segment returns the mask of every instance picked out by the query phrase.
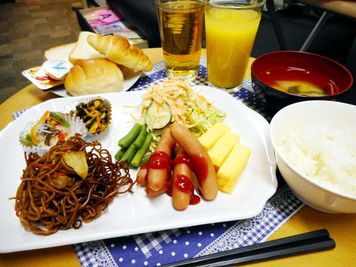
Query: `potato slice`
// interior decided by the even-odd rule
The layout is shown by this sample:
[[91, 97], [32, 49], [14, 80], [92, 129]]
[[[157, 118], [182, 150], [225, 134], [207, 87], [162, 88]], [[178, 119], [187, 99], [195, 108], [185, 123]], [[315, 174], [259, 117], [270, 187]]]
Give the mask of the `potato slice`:
[[84, 151], [71, 151], [69, 152], [65, 152], [63, 156], [64, 158], [65, 163], [70, 167], [83, 179], [85, 179], [87, 177], [88, 173], [88, 165], [86, 159], [86, 155]]

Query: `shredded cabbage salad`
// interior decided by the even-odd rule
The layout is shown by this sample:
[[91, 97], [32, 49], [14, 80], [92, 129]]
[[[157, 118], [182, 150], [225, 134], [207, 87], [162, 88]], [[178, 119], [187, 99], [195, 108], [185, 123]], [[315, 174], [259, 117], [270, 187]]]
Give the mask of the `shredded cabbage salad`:
[[[226, 114], [215, 107], [203, 96], [194, 91], [183, 81], [179, 79], [172, 79], [170, 80], [166, 80], [161, 83], [153, 85], [150, 87], [144, 96], [141, 107], [141, 115], [144, 115], [149, 107], [153, 102], [159, 107], [168, 104], [171, 110], [171, 116], [172, 114], [171, 122], [177, 122], [186, 126], [192, 133], [198, 137], [207, 131], [207, 129], [216, 123], [224, 120]], [[151, 130], [154, 140], [158, 141], [160, 135], [163, 129], [153, 129]]]

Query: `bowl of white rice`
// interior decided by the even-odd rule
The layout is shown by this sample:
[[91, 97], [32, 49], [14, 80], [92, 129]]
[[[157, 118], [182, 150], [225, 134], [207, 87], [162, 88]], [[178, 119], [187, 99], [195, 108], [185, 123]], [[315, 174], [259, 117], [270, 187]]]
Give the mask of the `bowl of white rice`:
[[284, 179], [299, 199], [311, 207], [328, 213], [356, 213], [356, 106], [338, 102], [313, 100], [301, 102], [287, 106], [275, 114], [270, 124], [270, 134], [276, 155], [277, 165]]

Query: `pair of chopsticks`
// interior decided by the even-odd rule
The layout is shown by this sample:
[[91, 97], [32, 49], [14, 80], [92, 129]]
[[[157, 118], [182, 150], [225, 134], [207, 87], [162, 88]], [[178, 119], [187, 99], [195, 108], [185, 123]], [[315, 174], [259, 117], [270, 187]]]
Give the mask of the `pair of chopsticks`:
[[183, 266], [187, 267], [192, 266], [197, 267], [210, 266], [208, 267], [219, 266], [230, 266], [238, 264], [265, 260], [307, 253], [320, 251], [334, 248], [335, 244], [334, 240], [330, 238], [328, 231], [325, 229], [319, 230], [279, 239], [256, 244], [226, 251], [190, 259], [180, 261], [166, 265], [164, 265], [165, 267], [174, 266]]

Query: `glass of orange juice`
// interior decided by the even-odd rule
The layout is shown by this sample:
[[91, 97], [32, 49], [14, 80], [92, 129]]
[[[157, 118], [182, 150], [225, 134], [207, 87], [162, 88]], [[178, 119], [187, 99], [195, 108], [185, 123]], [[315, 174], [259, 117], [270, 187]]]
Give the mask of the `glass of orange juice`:
[[208, 82], [214, 86], [225, 89], [230, 92], [234, 92], [240, 89], [243, 80], [250, 56], [261, 17], [262, 10], [265, 0], [239, 0], [225, 1], [213, 0], [207, 3], [205, 14], [205, 26], [208, 76]]

